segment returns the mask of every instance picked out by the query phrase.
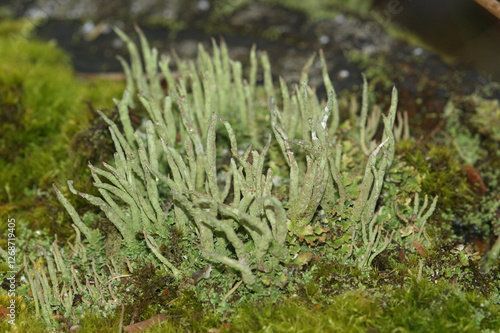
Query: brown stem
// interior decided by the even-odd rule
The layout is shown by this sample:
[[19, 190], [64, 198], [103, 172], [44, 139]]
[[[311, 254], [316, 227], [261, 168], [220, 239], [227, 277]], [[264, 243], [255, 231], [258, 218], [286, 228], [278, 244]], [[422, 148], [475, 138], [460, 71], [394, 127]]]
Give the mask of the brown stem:
[[487, 10], [499, 19], [500, 19], [500, 2], [499, 2], [496, 0], [473, 0]]

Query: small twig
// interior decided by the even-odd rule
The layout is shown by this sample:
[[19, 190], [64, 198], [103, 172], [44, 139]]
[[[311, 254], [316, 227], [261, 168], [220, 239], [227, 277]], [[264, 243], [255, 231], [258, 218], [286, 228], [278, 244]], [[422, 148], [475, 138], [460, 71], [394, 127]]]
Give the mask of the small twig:
[[[104, 299], [103, 291], [103, 287], [104, 285], [108, 285], [111, 294], [116, 304], [118, 301], [118, 300], [113, 293], [113, 292], [110, 285], [109, 284], [112, 280], [120, 278], [132, 276], [129, 274], [126, 275], [121, 275], [113, 277], [107, 280], [107, 281], [100, 285], [101, 298]], [[121, 331], [119, 332], [121, 333]]]
[[230, 295], [242, 284], [243, 280], [240, 280], [227, 294], [223, 297], [222, 302], [225, 302]]
[[499, 2], [496, 0], [473, 0], [487, 10], [499, 19], [500, 19], [500, 2]]
[[120, 320], [118, 333], [122, 333], [123, 332], [123, 328], [124, 314], [124, 305], [122, 304], [121, 306], [122, 308]]
[[131, 276], [131, 274], [127, 274], [125, 275], [121, 275], [113, 277], [106, 281], [104, 284], [107, 284], [113, 280], [116, 279], [120, 278], [127, 277]]

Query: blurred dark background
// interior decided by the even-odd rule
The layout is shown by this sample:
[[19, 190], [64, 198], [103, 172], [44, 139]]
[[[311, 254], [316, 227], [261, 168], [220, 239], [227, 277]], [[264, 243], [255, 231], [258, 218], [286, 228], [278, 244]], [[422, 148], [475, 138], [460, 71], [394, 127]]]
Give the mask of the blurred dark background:
[[[367, 20], [378, 18], [378, 23], [383, 28], [407, 30], [422, 43], [491, 79], [498, 79], [500, 75], [500, 21], [472, 0], [422, 0], [418, 1], [378, 0], [359, 0], [355, 1], [335, 0], [289, 1], [210, 0], [9, 0], [0, 0], [0, 17], [25, 17], [38, 18], [42, 21], [36, 33], [43, 38], [57, 40], [61, 46], [73, 54], [76, 70], [81, 72], [114, 71], [121, 70], [114, 59], [113, 46], [118, 46], [114, 38], [105, 38], [111, 31], [110, 26], [117, 25], [126, 29], [136, 23], [146, 30], [153, 29], [155, 33], [179, 42], [182, 38], [202, 41], [211, 36], [232, 36], [241, 43], [285, 43], [298, 49], [323, 47], [314, 34], [313, 21], [330, 20], [342, 21], [342, 15], [354, 15]], [[308, 39], [317, 39], [308, 44]], [[97, 51], [92, 55], [92, 48]]]
[[[394, 23], [416, 34], [426, 43], [444, 54], [481, 72], [486, 75], [492, 74], [498, 81], [500, 73], [500, 20], [491, 14], [472, 0], [441, 0], [437, 1], [427, 0], [401, 1], [402, 9], [401, 13], [394, 16]], [[373, 6], [376, 10], [383, 10], [392, 0], [376, 0]]]

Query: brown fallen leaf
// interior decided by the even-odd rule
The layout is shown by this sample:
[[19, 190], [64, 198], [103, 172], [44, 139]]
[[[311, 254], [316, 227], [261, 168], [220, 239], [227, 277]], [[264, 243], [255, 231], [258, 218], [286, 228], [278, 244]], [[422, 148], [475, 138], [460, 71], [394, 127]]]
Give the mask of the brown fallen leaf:
[[467, 171], [467, 179], [469, 184], [476, 193], [480, 195], [484, 195], [487, 191], [487, 189], [480, 175], [475, 168], [471, 165], [464, 165], [464, 167]]
[[413, 241], [413, 245], [422, 257], [426, 257], [427, 255], [427, 251], [424, 246], [420, 243], [416, 241]]
[[124, 329], [125, 332], [139, 332], [151, 327], [159, 324], [167, 319], [167, 315], [163, 313], [152, 317], [149, 319], [130, 325], [126, 326]]
[[227, 322], [223, 322], [221, 328], [211, 328], [207, 330], [207, 333], [216, 333], [227, 332], [229, 329], [229, 324]]
[[7, 318], [7, 316], [10, 312], [10, 310], [6, 308], [2, 305], [0, 305], [0, 321], [6, 320]]

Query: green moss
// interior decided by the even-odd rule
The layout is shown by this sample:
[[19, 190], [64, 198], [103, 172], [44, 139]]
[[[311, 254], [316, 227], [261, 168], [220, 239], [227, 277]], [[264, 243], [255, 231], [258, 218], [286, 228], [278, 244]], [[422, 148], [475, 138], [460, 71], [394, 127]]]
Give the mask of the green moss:
[[356, 1], [340, 0], [331, 1], [325, 0], [317, 0], [306, 2], [295, 0], [287, 1], [271, 0], [267, 0], [267, 2], [275, 4], [280, 4], [292, 9], [300, 10], [306, 13], [312, 20], [317, 20], [334, 17], [341, 10], [344, 12], [348, 11], [363, 15], [367, 14], [372, 5], [372, 0], [354, 0]]
[[[24, 188], [33, 189], [43, 186], [43, 182], [57, 173], [65, 149], [64, 142], [60, 137], [61, 127], [64, 122], [65, 117], [76, 113], [78, 105], [75, 101], [81, 99], [81, 92], [74, 83], [71, 69], [68, 65], [66, 56], [59, 50], [52, 46], [38, 42], [31, 42], [19, 40], [14, 48], [8, 39], [2, 38], [0, 44], [2, 62], [0, 66], [0, 97], [0, 104], [3, 110], [2, 115], [2, 129], [3, 135], [0, 141], [1, 160], [0, 165], [0, 182], [11, 189], [8, 193], [4, 187], [0, 192], [0, 201], [4, 202], [17, 200], [24, 196]], [[50, 57], [36, 56], [51, 53], [55, 58], [60, 59], [61, 64]]]
[[13, 42], [7, 38], [0, 38], [0, 56], [2, 60], [0, 67], [0, 105], [3, 111], [1, 124], [3, 135], [0, 141], [0, 154], [2, 158], [0, 164], [0, 182], [6, 186], [0, 190], [0, 202], [16, 201], [25, 196], [24, 190], [48, 189], [50, 184], [64, 172], [68, 144], [73, 137], [86, 126], [95, 115], [84, 102], [95, 104], [101, 108], [110, 106], [111, 97], [119, 97], [118, 91], [123, 88], [123, 83], [109, 84], [105, 85], [101, 80], [83, 84], [75, 78], [67, 56], [54, 45], [31, 40], [18, 39]]
[[[95, 333], [106, 333], [112, 331], [118, 331], [120, 323], [121, 313], [121, 309], [116, 311], [114, 315], [106, 318], [104, 318], [95, 312], [89, 312], [82, 316], [81, 321], [79, 325], [82, 332]], [[124, 324], [125, 327], [128, 324]]]
[[400, 146], [402, 152], [405, 152], [405, 160], [416, 169], [420, 175], [422, 182], [421, 186], [423, 192], [430, 196], [439, 195], [439, 211], [445, 211], [452, 208], [457, 209], [456, 203], [460, 201], [461, 205], [473, 202], [476, 198], [467, 182], [466, 170], [462, 166], [454, 157], [453, 150], [447, 147], [430, 143], [421, 149], [416, 148], [415, 144], [411, 143]]
[[222, 327], [222, 319], [220, 314], [204, 306], [198, 299], [197, 295], [193, 289], [189, 289], [183, 291], [176, 299], [172, 301], [167, 309], [165, 309], [167, 314], [167, 321], [156, 327], [150, 330], [150, 332], [207, 332], [209, 329]]
[[135, 270], [133, 274], [128, 278], [123, 280], [120, 287], [120, 294], [124, 295], [123, 303], [125, 307], [125, 313], [124, 317], [126, 322], [130, 322], [133, 315], [135, 322], [147, 319], [157, 314], [162, 308], [166, 308], [168, 304], [178, 296], [178, 285], [173, 278], [150, 264], [146, 264]]
[[401, 327], [407, 331], [416, 332], [426, 332], [430, 330], [438, 332], [452, 331], [469, 332], [476, 332], [481, 329], [493, 329], [498, 328], [499, 322], [495, 317], [498, 312], [498, 307], [494, 306], [490, 308], [483, 303], [484, 299], [475, 293], [466, 293], [442, 283], [436, 285], [424, 280], [418, 280], [410, 284], [409, 288], [402, 288], [394, 293], [392, 298], [387, 302], [388, 308], [382, 319], [387, 329]]
[[366, 326], [368, 322], [372, 322], [371, 318], [377, 310], [376, 304], [366, 298], [364, 292], [353, 292], [333, 299], [331, 303], [327, 305], [306, 303], [296, 298], [291, 298], [278, 303], [272, 303], [268, 301], [262, 301], [255, 304], [250, 304], [241, 308], [230, 323], [230, 332], [243, 332], [247, 331], [258, 332], [285, 332], [289, 331], [302, 332], [319, 332], [340, 331], [349, 328], [349, 331], [362, 331]]
[[289, 331], [302, 332], [318, 332], [357, 331], [364, 332], [368, 330], [387, 332], [393, 331], [416, 332], [445, 332], [450, 330], [464, 332], [476, 332], [482, 329], [496, 330], [500, 324], [498, 319], [499, 307], [490, 303], [474, 292], [464, 292], [445, 283], [434, 284], [425, 280], [412, 279], [402, 287], [392, 286], [366, 291], [359, 290], [334, 296], [329, 295], [327, 299], [317, 298], [307, 302], [298, 297], [291, 297], [279, 303], [264, 301], [248, 304], [240, 309], [232, 319], [229, 325], [231, 332], [285, 332]]
[[107, 127], [101, 124], [102, 130], [92, 141], [74, 141], [74, 137], [86, 137], [76, 135], [85, 129], [96, 116], [93, 108], [106, 109], [112, 107], [112, 98], [120, 97], [125, 83], [99, 79], [83, 81], [75, 77], [69, 57], [52, 42], [48, 43], [30, 38], [30, 31], [36, 26], [36, 22], [25, 20], [21, 21], [4, 21], [0, 23], [0, 107], [0, 130], [3, 134], [0, 138], [0, 203], [4, 205], [0, 211], [1, 220], [5, 222], [9, 214], [17, 210], [16, 217], [31, 221], [33, 229], [46, 229], [65, 237], [71, 228], [69, 224], [62, 225], [61, 207], [53, 204], [55, 197], [51, 187], [51, 183], [62, 183], [69, 179], [74, 179], [77, 184], [91, 176], [86, 165], [88, 160], [99, 163], [103, 158], [107, 158], [105, 144], [111, 142], [101, 140], [108, 137]]
[[[40, 333], [47, 332], [46, 327], [42, 320], [40, 318], [36, 318], [34, 314], [35, 312], [33, 307], [28, 304], [22, 296], [18, 296], [14, 298], [15, 302], [16, 310], [15, 326], [8, 322], [11, 318], [4, 319], [3, 317], [0, 321], [0, 332], [9, 332], [13, 331], [23, 333]], [[10, 298], [4, 289], [0, 289], [0, 307], [5, 308], [10, 305]], [[3, 316], [3, 310], [1, 315]], [[14, 326], [15, 330], [13, 330]]]

